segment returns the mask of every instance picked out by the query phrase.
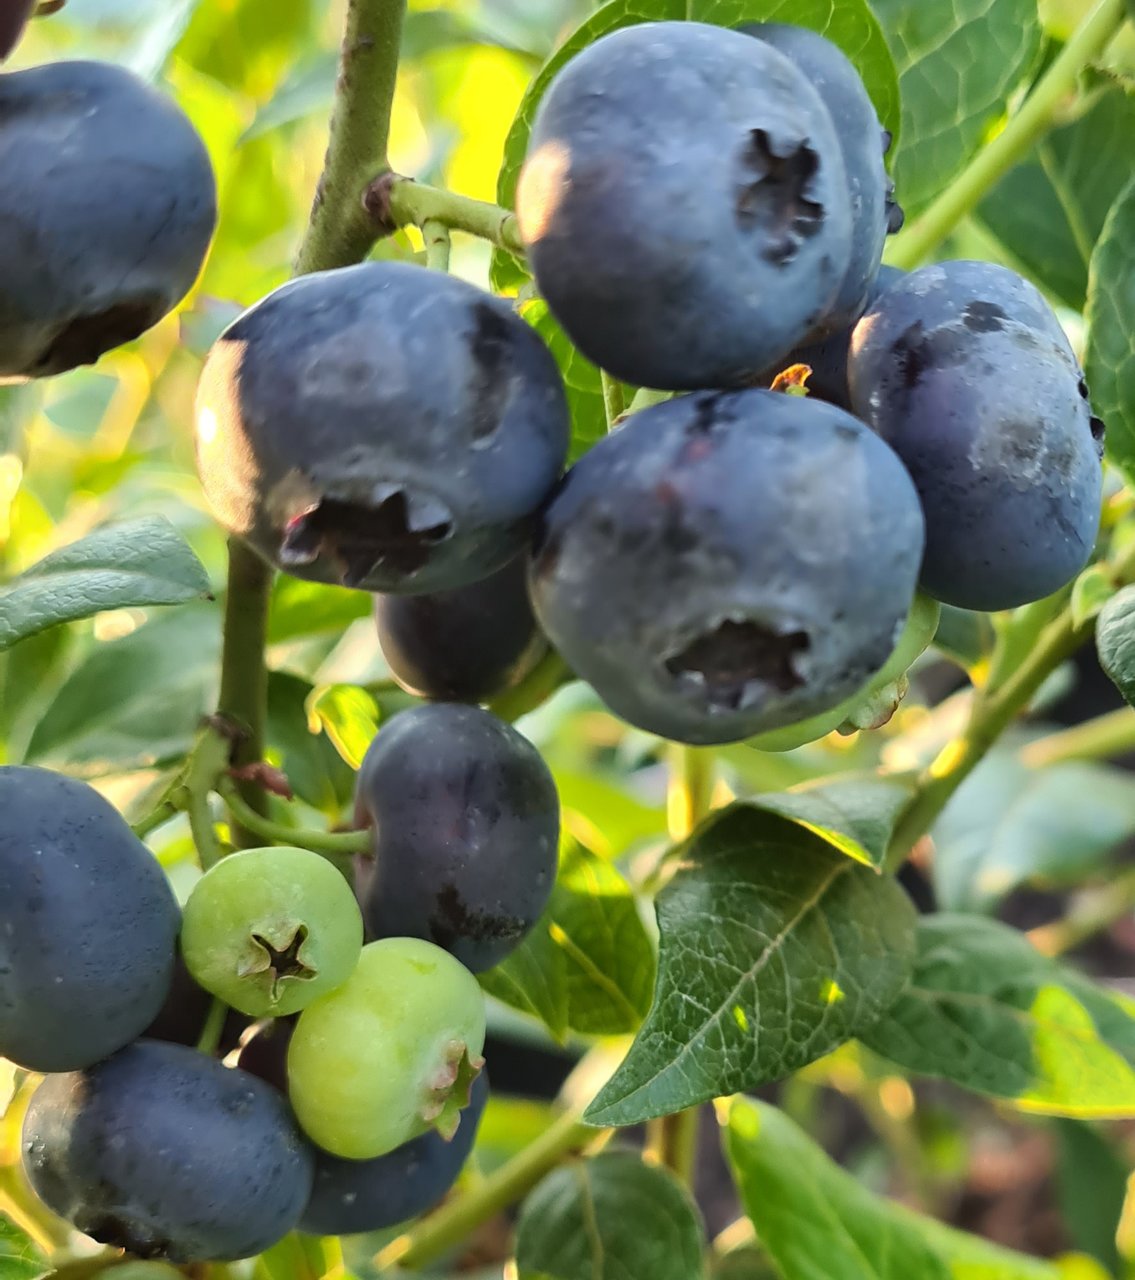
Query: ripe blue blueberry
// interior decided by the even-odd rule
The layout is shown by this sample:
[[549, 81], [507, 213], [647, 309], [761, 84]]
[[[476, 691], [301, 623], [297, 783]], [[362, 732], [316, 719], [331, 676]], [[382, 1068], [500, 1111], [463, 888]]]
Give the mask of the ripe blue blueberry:
[[142, 1040], [83, 1072], [48, 1076], [32, 1098], [23, 1127], [24, 1167], [36, 1192], [51, 1209], [99, 1242], [125, 1248], [141, 1257], [191, 1262], [245, 1258], [266, 1250], [294, 1227], [310, 1195], [314, 1161], [280, 1093], [259, 1079], [182, 1046]]
[[488, 1075], [482, 1070], [472, 1085], [469, 1105], [460, 1114], [457, 1131], [448, 1141], [435, 1131], [428, 1132], [381, 1156], [368, 1160], [348, 1160], [315, 1148], [315, 1173], [312, 1194], [298, 1226], [300, 1230], [318, 1235], [336, 1235], [380, 1230], [420, 1216], [444, 1197], [456, 1180], [473, 1147], [489, 1091]]
[[102, 353], [135, 338], [167, 314], [190, 289], [202, 265], [216, 221], [216, 186], [205, 146], [178, 105], [123, 68], [100, 62], [65, 61], [7, 74], [0, 81], [0, 303], [0, 378], [43, 377], [96, 361]]
[[301, 277], [276, 290], [235, 321], [213, 346], [202, 374], [197, 407], [197, 455], [202, 484], [219, 520], [278, 567], [301, 578], [389, 592], [433, 592], [484, 578], [522, 551], [534, 513], [554, 483], [566, 457], [569, 427], [564, 392], [555, 362], [538, 335], [503, 302], [460, 280], [405, 263], [372, 262]]
[[180, 921], [178, 906], [161, 867], [115, 809], [87, 784], [38, 767], [0, 766], [0, 1055], [34, 1071], [66, 1071], [85, 1067], [123, 1047], [140, 1034], [157, 1015], [171, 987]]
[[370, 938], [409, 936], [426, 939], [450, 952], [468, 968], [479, 972], [502, 961], [532, 928], [546, 904], [555, 879], [559, 825], [559, 802], [552, 776], [536, 748], [516, 730], [477, 707], [439, 703], [401, 712], [379, 731], [360, 768], [356, 797], [356, 820], [374, 829], [373, 863], [361, 876], [363, 914]]
[[1099, 521], [1103, 424], [1092, 415], [1086, 384], [1066, 336], [1042, 295], [1012, 271], [989, 262], [948, 261], [918, 270], [885, 291], [854, 328], [848, 366], [853, 409], [899, 454], [915, 481], [926, 517], [927, 541], [921, 581], [925, 591], [947, 604], [974, 610], [1005, 610], [1052, 594], [1077, 574], [1091, 555]]
[[794, 63], [771, 46], [735, 31], [696, 22], [656, 22], [619, 29], [588, 46], [557, 74], [539, 105], [517, 193], [517, 215], [533, 273], [547, 304], [580, 350], [609, 373], [634, 384], [675, 390], [749, 383], [812, 331], [836, 301], [847, 275], [852, 239], [850, 202], [840, 144], [823, 101]]
[[669, 739], [702, 744], [732, 741], [800, 721], [841, 703], [887, 662], [911, 607], [923, 545], [923, 524], [914, 487], [895, 454], [855, 418], [822, 402], [763, 390], [683, 396], [635, 414], [576, 463], [550, 504], [534, 550], [530, 579], [537, 618], [565, 660], [624, 720]]
[[523, 679], [547, 649], [533, 616], [526, 587], [526, 557], [520, 556], [484, 580], [449, 591], [418, 595], [377, 595], [374, 610], [381, 650], [397, 682], [411, 693], [435, 700], [482, 702], [495, 697]]
[[880, 264], [886, 234], [901, 227], [901, 212], [890, 197], [893, 189], [884, 166], [884, 156], [890, 142], [857, 70], [838, 46], [810, 28], [778, 23], [749, 25], [741, 29], [777, 49], [794, 63], [820, 95], [834, 125], [840, 143], [850, 201], [852, 237], [849, 265], [838, 293], [813, 336], [820, 337], [846, 329], [861, 315]]

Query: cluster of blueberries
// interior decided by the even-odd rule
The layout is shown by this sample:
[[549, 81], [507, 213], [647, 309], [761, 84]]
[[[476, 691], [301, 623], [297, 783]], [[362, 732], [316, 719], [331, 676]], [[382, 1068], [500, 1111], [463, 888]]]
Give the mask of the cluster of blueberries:
[[[791, 726], [846, 702], [887, 664], [920, 592], [964, 609], [1007, 609], [1059, 590], [1089, 559], [1099, 517], [1102, 433], [1069, 342], [1042, 296], [1012, 272], [983, 262], [946, 262], [907, 274], [879, 267], [886, 235], [902, 222], [883, 163], [888, 141], [856, 70], [835, 46], [811, 30], [770, 24], [737, 31], [680, 21], [632, 26], [595, 42], [561, 69], [540, 104], [518, 189], [517, 219], [540, 294], [575, 345], [610, 376], [655, 393], [565, 473], [571, 427], [563, 384], [548, 347], [507, 301], [420, 266], [381, 260], [297, 278], [251, 307], [218, 338], [203, 368], [195, 417], [199, 476], [219, 521], [281, 571], [375, 593], [380, 645], [398, 681], [429, 701], [385, 725], [359, 769], [355, 819], [374, 836], [351, 885], [335, 866], [305, 849], [245, 849], [209, 868], [180, 911], [160, 867], [116, 811], [86, 785], [38, 768], [0, 768], [0, 1055], [45, 1076], [26, 1112], [24, 1166], [42, 1200], [89, 1235], [144, 1256], [194, 1262], [254, 1255], [295, 1227], [324, 1234], [375, 1229], [420, 1213], [449, 1188], [471, 1146], [485, 1098], [483, 1000], [473, 974], [501, 962], [536, 924], [554, 882], [560, 821], [555, 785], [541, 757], [519, 733], [478, 706], [522, 680], [550, 645], [627, 722], [675, 741], [725, 743]], [[42, 377], [73, 367], [142, 332], [180, 301], [199, 271], [217, 217], [213, 177], [201, 142], [176, 106], [117, 67], [76, 61], [0, 76], [0, 378]], [[194, 1047], [227, 1006], [218, 1059]], [[779, 390], [786, 367], [807, 365], [806, 396]]]
[[[223, 334], [205, 363], [196, 418], [200, 477], [219, 519], [283, 571], [376, 592], [380, 637], [392, 669], [411, 689], [431, 696], [482, 697], [527, 670], [544, 638], [629, 723], [672, 740], [717, 744], [775, 731], [836, 707], [864, 687], [894, 651], [918, 590], [962, 609], [1001, 610], [1050, 595], [1089, 560], [1100, 518], [1102, 433], [1072, 348], [1051, 309], [1035, 288], [1002, 266], [954, 260], [905, 274], [879, 265], [886, 235], [901, 222], [882, 161], [888, 141], [855, 68], [817, 32], [774, 24], [737, 32], [689, 21], [634, 25], [591, 44], [556, 75], [540, 105], [517, 190], [517, 218], [538, 290], [575, 345], [613, 378], [678, 395], [633, 412], [561, 477], [570, 430], [560, 373], [540, 337], [505, 303], [463, 282], [411, 265], [379, 261], [296, 279], [252, 307]], [[808, 365], [807, 396], [771, 389], [784, 369]]]

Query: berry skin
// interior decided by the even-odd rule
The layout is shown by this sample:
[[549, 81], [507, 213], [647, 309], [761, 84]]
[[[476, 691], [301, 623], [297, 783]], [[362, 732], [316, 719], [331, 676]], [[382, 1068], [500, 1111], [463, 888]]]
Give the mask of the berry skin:
[[770, 46], [735, 31], [696, 22], [656, 22], [624, 28], [597, 40], [569, 62], [552, 81], [538, 109], [517, 191], [517, 214], [530, 265], [547, 304], [582, 353], [617, 377], [637, 385], [675, 390], [748, 384], [812, 331], [836, 300], [847, 273], [852, 239], [850, 204], [840, 145], [823, 101], [791, 61]]
[[[786, 367], [795, 364], [806, 364], [813, 370], [806, 383], [809, 396], [852, 412], [848, 382], [848, 362], [850, 345], [855, 322], [817, 343], [795, 349], [782, 363]], [[880, 269], [871, 289], [867, 307], [871, 308], [891, 284], [903, 278], [905, 273], [899, 269], [884, 265]]]
[[942, 602], [966, 609], [990, 611], [1010, 608], [1050, 595], [1074, 577], [1090, 557], [1098, 526], [1101, 491], [1102, 423], [1093, 418], [1082, 374], [1058, 321], [1037, 289], [1006, 268], [985, 262], [952, 261], [917, 270], [887, 290], [855, 327], [848, 364], [851, 399], [856, 412], [898, 452], [914, 480], [926, 515], [927, 539], [922, 588]]
[[142, 1040], [83, 1072], [47, 1077], [31, 1100], [23, 1128], [24, 1167], [38, 1196], [52, 1209], [99, 1242], [125, 1248], [141, 1257], [193, 1262], [247, 1258], [273, 1245], [295, 1225], [311, 1191], [314, 1159], [296, 1128], [283, 1098], [267, 1084], [186, 1047]]
[[460, 1115], [459, 1127], [449, 1142], [435, 1132], [428, 1132], [373, 1160], [344, 1160], [316, 1149], [313, 1194], [300, 1220], [299, 1230], [317, 1235], [339, 1235], [384, 1229], [422, 1215], [445, 1196], [453, 1185], [472, 1150], [489, 1091], [487, 1072], [483, 1071], [473, 1083], [469, 1105]]
[[167, 314], [191, 288], [203, 262], [216, 221], [216, 188], [208, 156], [194, 128], [176, 104], [121, 67], [97, 62], [60, 62], [4, 75], [0, 83], [0, 304], [0, 378], [44, 378], [96, 360], [103, 353], [140, 335]]
[[381, 649], [395, 679], [406, 691], [434, 700], [482, 703], [506, 691], [522, 680], [546, 652], [546, 643], [535, 623], [526, 587], [526, 557], [520, 556], [484, 580], [445, 592], [413, 596], [377, 595], [374, 612]]
[[538, 335], [503, 302], [453, 277], [404, 263], [373, 262], [301, 277], [276, 290], [237, 319], [213, 346], [202, 375], [197, 400], [197, 458], [202, 483], [219, 521], [278, 567], [300, 578], [385, 592], [429, 592], [452, 589], [487, 576], [522, 551], [534, 516], [562, 469], [570, 434], [565, 396], [556, 363]]
[[476, 979], [450, 955], [428, 942], [411, 938], [392, 938], [365, 945], [354, 973], [341, 988], [311, 1004], [300, 1016], [288, 1049], [288, 1091], [294, 1112], [307, 1136], [330, 1154], [361, 1161], [381, 1156], [431, 1128], [448, 1138], [456, 1129], [459, 1110], [468, 1104], [470, 1087], [481, 1067], [485, 1030], [484, 999]]
[[915, 490], [895, 454], [851, 415], [808, 398], [752, 390], [680, 397], [635, 414], [575, 464], [546, 513], [533, 555], [530, 582], [537, 618], [565, 660], [625, 721], [668, 739], [703, 744], [733, 741], [806, 719], [840, 703], [883, 666], [892, 651], [911, 607], [923, 545], [923, 524]]
[[356, 793], [356, 822], [373, 829], [373, 866], [360, 874], [363, 910], [369, 938], [421, 937], [441, 946], [475, 973], [494, 966], [514, 950], [540, 917], [555, 881], [559, 827], [559, 803], [554, 781], [538, 751], [518, 731], [477, 707], [438, 703], [400, 712], [376, 735], [360, 768]]
[[38, 767], [0, 766], [0, 1056], [35, 1071], [69, 1071], [87, 1066], [123, 1047], [141, 1033], [162, 1008], [172, 981], [180, 916], [174, 895], [157, 861], [112, 806], [88, 785]]
[[343, 983], [352, 973], [363, 942], [363, 923], [351, 888], [335, 866], [317, 854], [301, 848], [273, 847], [236, 852], [222, 859], [198, 881], [185, 904], [181, 935], [181, 952], [192, 977], [201, 987], [251, 1017], [278, 1017], [294, 1013]]
[[889, 197], [890, 186], [883, 160], [891, 138], [883, 129], [857, 70], [838, 46], [812, 29], [784, 24], [770, 23], [747, 26], [741, 30], [771, 45], [794, 63], [823, 100], [837, 133], [845, 169], [852, 219], [852, 238], [849, 264], [839, 291], [814, 336], [818, 338], [847, 328], [862, 314], [879, 267], [886, 236], [895, 217]]

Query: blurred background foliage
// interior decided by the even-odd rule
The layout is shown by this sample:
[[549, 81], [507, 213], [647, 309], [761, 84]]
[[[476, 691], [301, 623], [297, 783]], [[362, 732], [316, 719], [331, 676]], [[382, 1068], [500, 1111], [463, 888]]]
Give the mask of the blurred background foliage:
[[[221, 591], [225, 546], [205, 507], [192, 464], [194, 386], [204, 352], [227, 321], [289, 276], [323, 158], [345, 0], [70, 0], [63, 12], [33, 25], [10, 68], [63, 58], [97, 57], [123, 62], [176, 94], [207, 142], [220, 184], [220, 227], [201, 281], [177, 313], [94, 367], [26, 387], [0, 387], [0, 580], [108, 521], [160, 512], [185, 535]], [[970, 1229], [1034, 1253], [1083, 1248], [1118, 1276], [1135, 1276], [1135, 1206], [1122, 1213], [1131, 1133], [1016, 1116], [942, 1085], [912, 1087], [857, 1046], [847, 1046], [786, 1084], [782, 1104], [873, 1188], [897, 1193]], [[973, 775], [938, 826], [935, 866], [912, 872], [913, 889], [951, 908], [1001, 913], [1053, 953], [1071, 950], [1099, 976], [1127, 985], [1135, 975], [1135, 924], [1108, 886], [1131, 883], [1135, 782], [1117, 764], [1077, 760], [1077, 740], [1052, 737], [1053, 728], [1104, 712], [1135, 719], [1090, 661], [1063, 669], [1043, 692], [1034, 722]], [[0, 761], [44, 763], [89, 777], [127, 811], [138, 814], [189, 747], [199, 716], [212, 707], [218, 674], [220, 612], [214, 601], [168, 611], [123, 610], [46, 632], [0, 655]], [[390, 156], [395, 170], [492, 201], [504, 142], [527, 83], [551, 52], [595, 6], [587, 0], [410, 0]], [[393, 685], [378, 653], [365, 594], [278, 579], [270, 630], [270, 752], [297, 790], [299, 817], [348, 822], [353, 770], [382, 717], [409, 701]], [[1083, 111], [1003, 181], [942, 247], [941, 257], [985, 256], [1024, 270], [1044, 287], [1078, 341], [1088, 262], [1075, 235], [1085, 213], [1089, 250], [1107, 206], [1135, 168], [1130, 87], [1135, 77], [1135, 36], [1130, 25], [1099, 65], [1091, 124]], [[667, 836], [665, 747], [611, 718], [585, 686], [570, 684], [521, 724], [549, 758], [563, 794], [571, 874], [563, 878], [562, 911], [576, 910], [614, 862], [636, 890], [648, 885]], [[782, 756], [724, 747], [717, 799], [782, 789], [834, 771], [925, 764], [959, 728], [967, 674], [988, 661], [993, 631], [984, 620], [948, 616], [938, 645], [917, 668], [911, 697], [881, 732], [829, 738]], [[547, 1123], [544, 1106], [502, 1096], [554, 1088], [572, 1056], [528, 1061], [521, 1045], [552, 1046], [534, 1022], [493, 1002], [493, 1028], [513, 1041], [513, 1059], [494, 1058], [494, 1087], [474, 1179], [520, 1148]], [[627, 1026], [591, 991], [575, 1003], [570, 1030], [631, 1031], [649, 996], [650, 968], [626, 975]], [[1087, 156], [1095, 188], [1077, 188], [1077, 206], [1044, 242], [1027, 218]], [[1090, 6], [1088, 0], [1042, 0], [1043, 30], [1028, 58], [1043, 66]], [[183, 896], [195, 878], [187, 829], [175, 820], [152, 842]], [[737, 1211], [722, 1168], [704, 1176], [710, 1229], [724, 1228]], [[453, 271], [485, 285], [491, 257], [484, 243], [456, 236]], [[13, 1169], [19, 1106], [0, 1132], [0, 1172]], [[421, 241], [411, 232], [381, 243], [375, 255], [414, 258]], [[617, 877], [611, 896], [629, 894]]]

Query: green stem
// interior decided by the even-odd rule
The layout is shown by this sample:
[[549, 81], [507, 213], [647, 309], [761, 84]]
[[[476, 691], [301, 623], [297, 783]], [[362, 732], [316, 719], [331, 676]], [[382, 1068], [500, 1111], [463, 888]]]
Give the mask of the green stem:
[[623, 386], [618, 380], [601, 370], [601, 384], [608, 430], [612, 428], [615, 423], [626, 411], [627, 405]]
[[228, 1006], [218, 998], [213, 998], [205, 1022], [196, 1045], [197, 1051], [210, 1056], [215, 1055], [218, 1049], [225, 1021], [228, 1011]]
[[450, 229], [474, 235], [523, 258], [524, 249], [515, 215], [503, 208], [409, 179], [392, 175], [373, 184], [369, 198], [372, 218], [371, 235], [389, 233], [402, 226], [413, 225], [421, 228], [428, 222], [436, 222]]
[[999, 689], [985, 697], [976, 699], [970, 721], [962, 737], [946, 747], [924, 772], [915, 798], [896, 827], [888, 857], [888, 866], [894, 868], [901, 864], [913, 846], [929, 829], [954, 793], [1012, 721], [1028, 704], [1051, 672], [1074, 653], [1089, 633], [1090, 623], [1078, 629], [1072, 620], [1070, 611], [1065, 611], [1043, 631], [1035, 648]]
[[[921, 775], [915, 798], [897, 825], [887, 857], [888, 868], [897, 869], [917, 841], [927, 832], [954, 793], [1016, 716], [1025, 709], [1047, 677], [1094, 633], [1095, 619], [1088, 619], [1077, 627], [1070, 603], [1041, 631], [1031, 649], [1023, 655], [1013, 671], [995, 654], [991, 667], [1000, 677], [974, 698], [970, 719], [962, 737], [947, 746]], [[1117, 589], [1135, 578], [1135, 543], [1103, 568]], [[1000, 635], [998, 646], [1018, 644], [1011, 627]], [[1031, 630], [1038, 617], [1033, 611], [1021, 615], [1023, 624]]]
[[427, 267], [444, 273], [449, 271], [451, 250], [451, 239], [448, 227], [435, 219], [428, 219], [420, 228], [423, 237]]
[[369, 851], [372, 840], [370, 833], [365, 831], [336, 833], [293, 827], [274, 822], [249, 808], [231, 781], [224, 781], [219, 789], [234, 818], [262, 841], [301, 847], [331, 857], [334, 861]]
[[1041, 768], [1066, 761], [1108, 759], [1135, 750], [1135, 711], [1129, 706], [1098, 716], [1066, 730], [1054, 733], [1031, 743], [1023, 749], [1021, 755], [1024, 762], [1031, 767]]
[[145, 839], [148, 835], [178, 814], [180, 810], [170, 799], [165, 798], [153, 809], [137, 821], [131, 824], [131, 829], [139, 839]]
[[[237, 734], [232, 753], [232, 763], [238, 766], [255, 763], [263, 759], [265, 725], [267, 713], [267, 670], [264, 658], [273, 570], [241, 540], [234, 537], [228, 541], [229, 567], [225, 610], [219, 714], [232, 725]], [[249, 807], [262, 812], [266, 801], [262, 789], [247, 781], [242, 784], [242, 794]], [[251, 842], [249, 834], [235, 827], [232, 835], [238, 847], [247, 847]]]
[[907, 270], [920, 265], [1006, 172], [1019, 161], [1052, 124], [1055, 115], [1069, 93], [1075, 89], [1079, 75], [1114, 37], [1125, 19], [1125, 0], [1099, 0], [999, 135], [991, 140], [928, 209], [892, 241], [886, 260]]
[[[363, 198], [376, 173], [388, 170], [387, 147], [406, 0], [349, 0], [329, 143], [309, 222], [295, 265], [296, 275], [340, 267], [363, 260], [374, 242], [376, 233]], [[263, 756], [267, 693], [265, 651], [272, 570], [238, 539], [231, 538], [219, 712], [244, 732], [232, 755], [236, 765], [259, 762]], [[247, 782], [239, 789], [247, 806], [260, 814], [267, 807], [263, 790]], [[233, 834], [239, 848], [254, 842], [252, 834], [235, 823]]]
[[[671, 748], [670, 775], [667, 798], [668, 829], [671, 837], [676, 843], [687, 839], [710, 811], [716, 779], [716, 756], [711, 749], [675, 743]], [[700, 1121], [700, 1108], [693, 1107], [662, 1118], [651, 1134], [651, 1151], [688, 1186], [693, 1186]]]
[[605, 1132], [579, 1124], [579, 1112], [569, 1110], [554, 1121], [544, 1133], [467, 1194], [449, 1202], [409, 1233], [396, 1239], [374, 1257], [374, 1264], [381, 1273], [397, 1268], [414, 1269], [424, 1266], [460, 1244], [472, 1230], [521, 1198], [568, 1154], [602, 1139]]
[[181, 784], [171, 795], [170, 802], [186, 812], [201, 868], [206, 871], [220, 860], [221, 850], [216, 834], [209, 796], [217, 780], [229, 763], [231, 741], [211, 727], [203, 731], [187, 759]]
[[349, 265], [363, 260], [374, 242], [376, 231], [363, 202], [365, 190], [376, 175], [388, 169], [387, 150], [406, 0], [349, 0], [328, 149], [304, 240], [294, 268], [297, 275]]
[[555, 690], [572, 678], [572, 673], [556, 651], [549, 649], [547, 653], [518, 685], [502, 694], [488, 704], [488, 709], [499, 719], [512, 722], [542, 705]]

